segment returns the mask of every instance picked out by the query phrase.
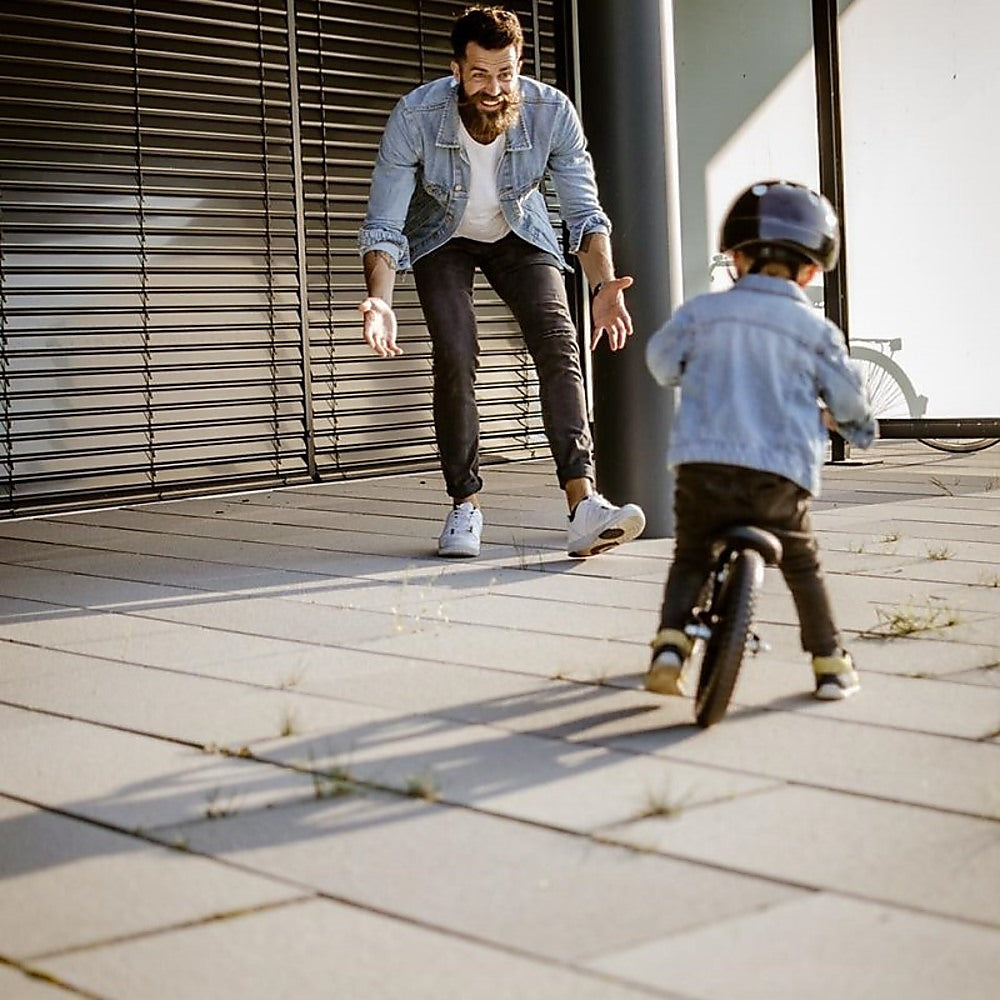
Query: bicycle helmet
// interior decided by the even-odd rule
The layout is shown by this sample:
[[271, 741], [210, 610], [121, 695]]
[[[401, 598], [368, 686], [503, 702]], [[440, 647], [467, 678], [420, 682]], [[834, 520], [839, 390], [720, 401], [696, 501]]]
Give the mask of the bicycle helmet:
[[782, 180], [757, 182], [742, 193], [731, 206], [721, 229], [719, 249], [724, 253], [739, 249], [754, 257], [755, 271], [767, 261], [775, 261], [795, 265], [812, 262], [825, 271], [831, 270], [838, 260], [840, 239], [838, 218], [830, 202], [822, 195], [801, 184]]

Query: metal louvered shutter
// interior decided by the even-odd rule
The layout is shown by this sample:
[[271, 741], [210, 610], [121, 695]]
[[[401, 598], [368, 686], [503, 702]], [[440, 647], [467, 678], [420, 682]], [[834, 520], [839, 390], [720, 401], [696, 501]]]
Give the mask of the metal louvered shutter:
[[[431, 412], [429, 344], [410, 276], [400, 276], [397, 304], [407, 354], [388, 362], [374, 358], [363, 343], [356, 305], [363, 296], [363, 272], [355, 245], [381, 129], [395, 100], [414, 85], [448, 71], [450, 25], [458, 9], [450, 0], [382, 0], [377, 5], [343, 0], [23, 0], [0, 6], [0, 513], [9, 516], [437, 466]], [[477, 288], [482, 344], [479, 387], [484, 460], [530, 456], [545, 447], [534, 369], [506, 308], [485, 285]], [[526, 31], [525, 72], [556, 83], [555, 2], [514, 2]]]
[[[378, 6], [347, 0], [299, 0], [296, 13], [308, 269], [311, 378], [317, 465], [321, 474], [436, 466], [432, 405], [430, 343], [410, 274], [399, 274], [394, 302], [404, 354], [396, 359], [376, 359], [363, 341], [357, 305], [365, 294], [356, 236], [364, 217], [371, 173], [384, 125], [396, 101], [418, 84], [450, 73], [450, 30], [458, 9], [453, 2], [382, 1]], [[506, 307], [483, 281], [475, 287], [481, 349], [477, 388], [483, 461], [530, 456], [546, 450], [535, 372], [519, 333]], [[507, 5], [518, 12], [526, 32], [524, 72], [534, 75], [536, 24], [540, 46], [554, 47], [551, 5], [527, 3]], [[554, 55], [542, 67], [550, 82], [554, 77]], [[547, 20], [535, 15], [537, 5], [550, 10]]]
[[3, 137], [2, 187], [3, 355], [6, 501], [17, 513], [116, 497], [137, 498], [268, 483], [305, 472], [302, 350], [296, 258], [286, 8], [283, 0], [231, 4], [205, 0], [116, 3], [26, 2], [5, 6], [2, 19]]

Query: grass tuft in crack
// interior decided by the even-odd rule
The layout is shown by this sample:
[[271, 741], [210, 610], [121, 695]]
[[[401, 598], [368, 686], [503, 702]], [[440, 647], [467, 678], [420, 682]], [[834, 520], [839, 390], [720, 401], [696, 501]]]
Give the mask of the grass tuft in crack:
[[942, 605], [935, 605], [929, 600], [923, 608], [910, 604], [900, 605], [887, 608], [876, 607], [877, 625], [859, 634], [861, 638], [880, 639], [903, 637], [921, 633], [942, 630], [959, 624], [962, 619], [958, 611]]

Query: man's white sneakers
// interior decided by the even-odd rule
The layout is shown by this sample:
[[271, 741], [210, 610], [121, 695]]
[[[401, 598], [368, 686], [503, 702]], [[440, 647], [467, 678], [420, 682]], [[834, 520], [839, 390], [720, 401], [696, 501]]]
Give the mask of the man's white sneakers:
[[567, 548], [571, 556], [585, 557], [597, 554], [638, 537], [645, 528], [645, 515], [639, 506], [630, 503], [617, 508], [597, 492], [580, 501], [569, 518]]
[[454, 557], [463, 558], [479, 556], [483, 524], [482, 512], [471, 502], [467, 501], [453, 507], [446, 519], [444, 528], [439, 538], [437, 554], [443, 557]]

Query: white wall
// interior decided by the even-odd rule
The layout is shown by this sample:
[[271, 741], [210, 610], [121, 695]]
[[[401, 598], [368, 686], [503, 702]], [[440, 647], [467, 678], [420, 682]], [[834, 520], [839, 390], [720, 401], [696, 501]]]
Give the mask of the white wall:
[[[945, 0], [917, 5], [910, 0], [841, 0], [841, 47], [848, 279], [851, 339], [901, 337], [903, 346], [895, 359], [929, 401], [926, 416], [1000, 416], [1000, 393], [994, 384], [1000, 356], [1000, 314], [991, 299], [994, 245], [1000, 225], [1000, 194], [993, 154], [1000, 104], [1000, 4], [995, 0]], [[719, 226], [730, 201], [748, 183], [766, 177], [784, 177], [818, 185], [818, 162], [810, 3], [797, 0], [674, 0], [682, 231], [686, 295], [729, 284], [718, 272], [710, 287], [707, 271]]]
[[1000, 187], [996, 162], [1000, 95], [1000, 4], [993, 0], [944, 0], [916, 5], [910, 0], [854, 0], [840, 20], [850, 321], [852, 336], [900, 336], [904, 347], [896, 358], [928, 401], [927, 416], [999, 416], [1000, 308], [994, 283], [1000, 215]]

